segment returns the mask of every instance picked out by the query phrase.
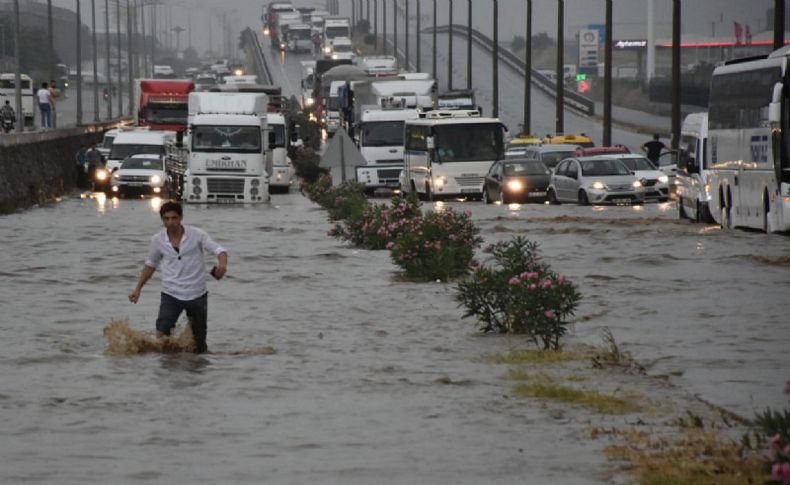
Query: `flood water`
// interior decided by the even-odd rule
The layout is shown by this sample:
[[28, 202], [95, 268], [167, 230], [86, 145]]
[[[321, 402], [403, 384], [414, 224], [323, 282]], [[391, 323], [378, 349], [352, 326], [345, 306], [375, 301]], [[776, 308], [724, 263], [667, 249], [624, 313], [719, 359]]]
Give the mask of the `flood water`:
[[[578, 428], [550, 426], [544, 408], [510, 398], [503, 371], [477, 358], [524, 344], [518, 337], [481, 336], [455, 305], [452, 285], [401, 283], [387, 253], [356, 250], [328, 237], [325, 213], [295, 192], [258, 207], [185, 207], [185, 222], [202, 227], [230, 251], [228, 278], [209, 282], [209, 355], [152, 353], [109, 355], [103, 329], [114, 319], [127, 319], [133, 330], [152, 330], [158, 306], [159, 276], [149, 281], [137, 306], [126, 300], [141, 268], [150, 236], [160, 228], [156, 202], [139, 200], [104, 201], [71, 197], [52, 205], [1, 217], [0, 352], [3, 374], [0, 384], [0, 483], [345, 483], [597, 483], [604, 456], [593, 442], [577, 439]], [[765, 406], [783, 406], [783, 382], [789, 376], [787, 302], [790, 286], [790, 248], [787, 237], [722, 230], [678, 221], [674, 204], [605, 208], [565, 206], [486, 206], [480, 203], [445, 203], [471, 210], [487, 244], [519, 234], [538, 241], [547, 260], [579, 285], [583, 298], [571, 341], [599, 342], [602, 327], [609, 327], [620, 344], [656, 374], [670, 373], [675, 383], [709, 401], [748, 417]]]

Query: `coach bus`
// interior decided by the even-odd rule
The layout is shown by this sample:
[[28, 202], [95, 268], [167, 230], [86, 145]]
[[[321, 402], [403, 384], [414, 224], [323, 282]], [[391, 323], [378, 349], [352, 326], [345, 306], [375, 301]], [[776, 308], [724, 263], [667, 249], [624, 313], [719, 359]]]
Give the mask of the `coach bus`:
[[434, 200], [450, 196], [481, 198], [485, 176], [495, 161], [504, 158], [504, 133], [506, 129], [499, 119], [480, 117], [478, 111], [457, 110], [445, 111], [438, 110], [421, 114], [419, 119], [406, 120], [404, 134], [404, 170], [401, 182], [403, 192], [416, 192], [421, 199]]
[[790, 137], [788, 133], [790, 122], [790, 81], [788, 69], [790, 47], [785, 47], [766, 56], [731, 61], [715, 69], [711, 82], [708, 137], [710, 161], [709, 182], [711, 193], [710, 212], [716, 222], [725, 228], [737, 227], [750, 228], [773, 232], [790, 230]]

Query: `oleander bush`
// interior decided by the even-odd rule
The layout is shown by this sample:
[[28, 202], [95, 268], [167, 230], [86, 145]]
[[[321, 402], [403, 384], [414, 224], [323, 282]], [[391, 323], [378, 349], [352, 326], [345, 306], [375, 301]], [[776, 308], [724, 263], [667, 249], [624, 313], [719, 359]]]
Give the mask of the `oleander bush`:
[[472, 224], [470, 211], [460, 212], [447, 208], [440, 211], [430, 212], [425, 215], [412, 218], [399, 229], [399, 233], [394, 241], [390, 241], [386, 247], [391, 250], [391, 257], [395, 264], [401, 267], [405, 278], [416, 281], [448, 281], [468, 273], [474, 260], [474, 250], [481, 245], [482, 240], [478, 235], [480, 230]]
[[565, 278], [551, 270], [548, 264], [541, 261], [537, 254], [537, 244], [522, 237], [515, 237], [509, 241], [497, 243], [486, 248], [485, 252], [491, 253], [494, 265], [481, 265], [475, 268], [470, 278], [458, 284], [457, 300], [465, 309], [464, 318], [476, 317], [483, 332], [513, 333], [527, 335], [535, 344], [543, 349], [557, 350], [561, 347], [560, 340], [567, 332], [568, 317], [572, 316], [580, 298], [576, 286]]
[[364, 185], [354, 182], [345, 182], [336, 186], [332, 186], [332, 178], [328, 175], [324, 175], [314, 183], [304, 183], [302, 189], [311, 201], [315, 202], [327, 211], [331, 221], [343, 220], [353, 216], [359, 216], [365, 208], [369, 204], [364, 193]]
[[[757, 414], [755, 421], [767, 438], [767, 443], [772, 461], [771, 476], [775, 483], [786, 485], [790, 485], [790, 409], [785, 409], [781, 411], [769, 409]], [[790, 380], [785, 384], [785, 393], [790, 399]]]
[[364, 207], [361, 212], [354, 213], [344, 220], [336, 222], [334, 227], [328, 232], [331, 236], [348, 241], [356, 246], [372, 250], [381, 250], [387, 248], [387, 244], [395, 240], [402, 231], [409, 227], [410, 220], [421, 215], [420, 203], [414, 195], [406, 197], [395, 195], [392, 199], [390, 204], [370, 204]]

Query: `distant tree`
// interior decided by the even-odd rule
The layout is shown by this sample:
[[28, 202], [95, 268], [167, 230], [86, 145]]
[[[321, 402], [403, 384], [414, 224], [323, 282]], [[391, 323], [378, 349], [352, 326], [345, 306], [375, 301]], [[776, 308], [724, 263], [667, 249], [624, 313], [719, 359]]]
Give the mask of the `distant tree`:
[[511, 50], [515, 52], [518, 52], [526, 48], [526, 42], [524, 37], [523, 36], [517, 35], [518, 36], [514, 36], [511, 42]]
[[556, 45], [555, 41], [544, 32], [532, 36], [532, 45], [533, 49], [537, 50], [541, 50], [554, 47]]
[[[22, 73], [30, 75], [36, 84], [42, 81], [48, 81], [49, 74], [48, 55], [47, 57], [48, 48], [47, 33], [45, 29], [26, 27], [22, 26], [20, 33], [21, 38], [20, 47], [20, 69]], [[5, 52], [0, 52], [0, 59], [4, 58], [7, 61], [12, 60], [14, 54], [15, 42], [14, 31], [11, 16], [0, 18], [0, 24], [5, 33], [4, 46]], [[61, 63], [60, 59], [56, 53], [54, 63]]]
[[187, 47], [183, 52], [184, 62], [191, 65], [199, 63], [199, 57], [197, 51], [192, 47]]

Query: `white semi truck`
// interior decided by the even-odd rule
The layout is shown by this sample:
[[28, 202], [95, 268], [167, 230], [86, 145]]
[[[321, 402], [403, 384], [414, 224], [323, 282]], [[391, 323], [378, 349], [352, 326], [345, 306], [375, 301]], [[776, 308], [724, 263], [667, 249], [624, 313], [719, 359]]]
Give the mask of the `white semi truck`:
[[419, 111], [415, 109], [406, 109], [396, 106], [382, 108], [372, 106], [363, 110], [355, 130], [356, 138], [360, 151], [367, 164], [356, 168], [356, 177], [358, 182], [364, 184], [367, 192], [373, 192], [378, 188], [399, 188], [399, 176], [404, 167], [403, 163], [404, 153], [404, 125], [406, 120], [414, 120], [419, 118]]
[[188, 134], [184, 141], [187, 148], [179, 153], [187, 157], [184, 178], [183, 200], [190, 203], [261, 203], [269, 200], [269, 175], [266, 171], [266, 155], [270, 139], [267, 127], [268, 96], [261, 93], [229, 92], [194, 92], [189, 94], [188, 109]]
[[292, 185], [294, 173], [292, 162], [287, 153], [287, 144], [289, 139], [287, 127], [284, 115], [280, 113], [269, 112], [267, 115], [267, 122], [270, 135], [268, 150], [266, 156], [266, 165], [267, 171], [270, 175], [270, 182], [269, 184], [270, 192], [282, 192], [287, 193]]

